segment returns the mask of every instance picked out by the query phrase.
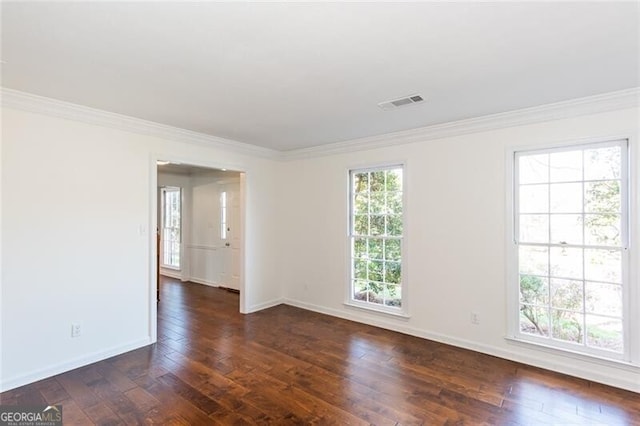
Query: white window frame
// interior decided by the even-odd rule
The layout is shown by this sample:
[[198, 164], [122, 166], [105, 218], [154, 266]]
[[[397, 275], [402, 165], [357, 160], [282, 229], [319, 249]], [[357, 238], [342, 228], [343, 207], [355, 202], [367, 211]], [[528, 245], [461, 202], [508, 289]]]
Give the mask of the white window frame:
[[[161, 225], [162, 255], [160, 258], [161, 266], [162, 268], [180, 271], [181, 269], [183, 259], [182, 246], [182, 235], [183, 231], [182, 222], [183, 209], [182, 196], [182, 188], [169, 186], [161, 188], [161, 201], [162, 205], [161, 210]], [[178, 242], [179, 249], [178, 258], [178, 266], [165, 263], [165, 248], [167, 244], [165, 229], [165, 222], [167, 209], [166, 206], [166, 193], [170, 191], [178, 193], [180, 217], [180, 223], [179, 227], [180, 231], [180, 239]]]
[[[409, 318], [409, 313], [407, 252], [408, 240], [407, 236], [408, 232], [407, 209], [407, 167], [406, 162], [401, 161], [379, 164], [353, 167], [347, 168], [347, 251], [348, 273], [344, 304], [348, 306], [389, 315], [394, 317]], [[401, 255], [400, 259], [401, 269], [401, 307], [395, 307], [356, 300], [353, 296], [353, 278], [354, 274], [353, 265], [353, 245], [352, 241], [355, 236], [353, 233], [353, 203], [354, 199], [352, 178], [354, 173], [370, 172], [393, 169], [400, 168], [402, 172], [402, 218], [403, 230], [401, 238]]]
[[[640, 333], [629, 325], [636, 323], [640, 317], [637, 312], [640, 307], [640, 289], [638, 289], [637, 276], [638, 253], [634, 253], [632, 244], [638, 236], [638, 221], [635, 216], [638, 212], [638, 199], [633, 195], [639, 175], [630, 164], [637, 164], [637, 159], [632, 140], [627, 137], [591, 139], [543, 145], [508, 148], [506, 152], [507, 187], [506, 208], [507, 221], [506, 234], [507, 271], [506, 275], [507, 295], [507, 339], [580, 358], [593, 359], [636, 366], [640, 365]], [[624, 350], [620, 353], [582, 346], [520, 332], [520, 308], [518, 250], [518, 201], [517, 197], [518, 177], [517, 154], [526, 152], [547, 153], [570, 151], [589, 147], [616, 146], [622, 146], [621, 168], [621, 240], [623, 309], [623, 334]]]

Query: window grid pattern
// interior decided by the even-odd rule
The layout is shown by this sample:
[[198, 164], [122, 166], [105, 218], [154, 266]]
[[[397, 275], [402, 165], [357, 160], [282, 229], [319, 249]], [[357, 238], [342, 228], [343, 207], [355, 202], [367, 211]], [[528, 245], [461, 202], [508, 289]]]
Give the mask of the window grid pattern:
[[518, 250], [520, 333], [584, 348], [619, 353], [624, 352], [624, 276], [626, 228], [626, 184], [625, 175], [626, 143], [614, 143], [574, 147], [569, 150], [520, 153], [516, 154], [516, 238]]
[[162, 233], [163, 249], [163, 253], [162, 262], [163, 266], [174, 268], [180, 268], [181, 218], [181, 192], [180, 188], [163, 188], [162, 192], [163, 200], [163, 229]]
[[402, 261], [403, 215], [402, 166], [370, 170], [352, 171], [350, 175], [351, 197], [350, 234], [352, 271], [351, 276], [351, 299], [356, 302], [396, 309], [402, 308]]

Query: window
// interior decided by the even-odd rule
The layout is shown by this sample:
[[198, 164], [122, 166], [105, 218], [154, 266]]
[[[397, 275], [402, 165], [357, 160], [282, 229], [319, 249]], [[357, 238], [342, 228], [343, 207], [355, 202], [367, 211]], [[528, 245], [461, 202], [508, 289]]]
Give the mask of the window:
[[514, 246], [517, 276], [512, 276], [513, 284], [519, 286], [517, 308], [512, 313], [516, 323], [515, 337], [587, 354], [622, 359], [627, 352], [628, 319], [626, 314], [628, 257], [628, 193], [627, 140], [543, 150], [516, 152], [514, 158]]
[[398, 166], [361, 170], [350, 171], [350, 229], [349, 236], [351, 252], [350, 302], [361, 306], [390, 311], [402, 312], [403, 305], [402, 270], [403, 235], [403, 166]]
[[227, 192], [223, 191], [220, 196], [220, 238], [223, 240], [227, 239], [227, 230], [228, 232], [227, 225]]
[[173, 187], [166, 187], [161, 189], [162, 203], [162, 240], [163, 244], [162, 259], [162, 266], [176, 269], [180, 268], [181, 219], [181, 189]]

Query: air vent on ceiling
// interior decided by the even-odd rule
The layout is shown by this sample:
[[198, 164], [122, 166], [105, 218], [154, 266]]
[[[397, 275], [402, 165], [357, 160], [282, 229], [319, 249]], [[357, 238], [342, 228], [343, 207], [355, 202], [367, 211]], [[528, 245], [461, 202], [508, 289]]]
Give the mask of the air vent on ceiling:
[[418, 94], [405, 97], [388, 101], [385, 101], [378, 104], [378, 106], [384, 110], [390, 110], [405, 106], [423, 102], [424, 98]]

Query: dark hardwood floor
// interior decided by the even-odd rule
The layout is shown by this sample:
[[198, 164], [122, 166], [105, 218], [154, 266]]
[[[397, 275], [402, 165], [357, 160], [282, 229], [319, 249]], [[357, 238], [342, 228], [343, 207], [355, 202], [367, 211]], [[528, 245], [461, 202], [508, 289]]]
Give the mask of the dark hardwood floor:
[[408, 424], [480, 424], [503, 425], [573, 424], [640, 425], [640, 395], [453, 347], [283, 305], [245, 316], [238, 314], [238, 295], [214, 288], [164, 279], [159, 307], [158, 343], [1, 394], [0, 404], [63, 404], [64, 425], [167, 424], [185, 425], [232, 424], [368, 424], [385, 425]]

